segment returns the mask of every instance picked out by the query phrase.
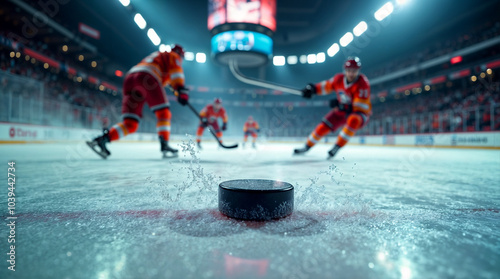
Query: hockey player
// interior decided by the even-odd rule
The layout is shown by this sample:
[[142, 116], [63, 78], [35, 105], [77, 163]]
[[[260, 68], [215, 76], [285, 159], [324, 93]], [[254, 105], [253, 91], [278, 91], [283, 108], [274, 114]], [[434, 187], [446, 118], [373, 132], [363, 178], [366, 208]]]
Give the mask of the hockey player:
[[[227, 129], [227, 123], [228, 119], [227, 114], [225, 110], [222, 106], [222, 102], [220, 98], [215, 98], [213, 104], [209, 104], [202, 109], [200, 113], [201, 121], [197, 131], [197, 144], [199, 149], [201, 149], [201, 138], [206, 127], [210, 125], [210, 126], [216, 134], [219, 139], [221, 139], [223, 134], [221, 133]], [[222, 127], [222, 131], [221, 130], [217, 121], [218, 118], [222, 118], [223, 123]]]
[[321, 122], [310, 135], [305, 146], [294, 150], [295, 154], [302, 154], [306, 152], [318, 142], [321, 138], [343, 126], [342, 130], [339, 134], [335, 146], [327, 153], [331, 159], [349, 140], [356, 132], [366, 124], [371, 114], [370, 87], [368, 80], [365, 75], [358, 73], [361, 67], [361, 63], [358, 57], [349, 57], [344, 64], [344, 73], [340, 73], [329, 79], [316, 84], [308, 84], [302, 91], [304, 98], [310, 98], [314, 95], [325, 95], [336, 91], [336, 98], [330, 101], [330, 107], [333, 109], [323, 118]]
[[245, 147], [246, 142], [249, 135], [252, 136], [252, 147], [256, 149], [256, 145], [257, 133], [261, 131], [260, 130], [258, 123], [254, 120], [252, 116], [249, 116], [243, 127], [244, 135], [243, 147]]
[[179, 93], [177, 99], [181, 105], [187, 105], [189, 98], [188, 91], [185, 87], [185, 80], [183, 71], [181, 64], [184, 57], [184, 49], [179, 45], [173, 45], [170, 51], [162, 52], [156, 51], [145, 58], [128, 72], [125, 78], [123, 86], [122, 115], [123, 121], [114, 125], [111, 129], [107, 130], [102, 135], [87, 143], [90, 147], [104, 159], [108, 157], [110, 153], [106, 147], [106, 143], [118, 140], [137, 131], [142, 114], [144, 103], [147, 103], [151, 110], [154, 112], [157, 119], [156, 129], [160, 143], [160, 149], [165, 157], [168, 151], [177, 156], [177, 150], [169, 146], [171, 112], [169, 108], [170, 105], [164, 87], [170, 86]]

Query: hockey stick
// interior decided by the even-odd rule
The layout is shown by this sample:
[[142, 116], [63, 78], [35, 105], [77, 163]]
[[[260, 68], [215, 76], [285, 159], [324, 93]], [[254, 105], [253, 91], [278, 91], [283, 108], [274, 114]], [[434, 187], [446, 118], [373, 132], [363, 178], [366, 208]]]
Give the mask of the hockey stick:
[[[228, 145], [224, 145], [216, 134], [210, 126], [207, 126], [207, 127], [211, 133], [216, 139], [220, 146], [224, 148], [229, 149], [237, 148], [238, 146], [238, 144]], [[202, 121], [202, 117], [201, 117], [196, 109], [189, 103], [185, 104], [197, 115], [200, 120], [201, 121]]]
[[230, 62], [229, 60], [229, 67], [232, 74], [239, 80], [244, 83], [266, 88], [273, 90], [276, 90], [284, 92], [291, 94], [302, 96], [302, 91], [301, 91], [297, 89], [276, 84], [262, 80], [257, 79], [245, 76], [240, 72], [237, 66], [237, 64], [235, 60], [231, 60]]
[[[216, 134], [211, 128], [212, 127], [207, 126], [207, 127], [211, 133], [216, 139], [220, 146], [224, 148], [229, 149], [237, 148], [238, 146], [238, 144], [229, 145], [224, 145], [217, 135]], [[194, 114], [198, 117], [200, 121], [202, 121], [202, 117], [201, 117], [196, 109], [188, 102], [186, 105], [187, 105]], [[173, 94], [177, 97], [179, 94], [178, 92], [171, 87], [168, 87], [175, 93]]]

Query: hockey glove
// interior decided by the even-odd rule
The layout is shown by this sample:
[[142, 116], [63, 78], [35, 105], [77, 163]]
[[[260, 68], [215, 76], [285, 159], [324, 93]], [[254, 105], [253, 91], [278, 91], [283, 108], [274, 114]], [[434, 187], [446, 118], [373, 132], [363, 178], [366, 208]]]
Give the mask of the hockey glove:
[[222, 131], [226, 131], [227, 127], [227, 123], [223, 123], [222, 127]]
[[177, 90], [179, 94], [178, 94], [177, 98], [179, 103], [183, 106], [185, 106], [188, 102], [189, 100], [188, 89], [182, 86], [177, 89]]
[[201, 118], [201, 126], [203, 127], [207, 127], [208, 126], [208, 122], [207, 118]]
[[338, 108], [340, 112], [341, 111], [348, 113], [352, 112], [352, 106], [347, 104], [342, 104], [337, 100], [339, 99], [332, 99], [331, 101], [330, 99], [330, 104], [329, 104], [331, 108]]
[[302, 88], [302, 97], [303, 97], [307, 99], [313, 98], [311, 97], [313, 96], [311, 95], [316, 94], [316, 89], [314, 84], [311, 83], [307, 85], [306, 86], [303, 90]]

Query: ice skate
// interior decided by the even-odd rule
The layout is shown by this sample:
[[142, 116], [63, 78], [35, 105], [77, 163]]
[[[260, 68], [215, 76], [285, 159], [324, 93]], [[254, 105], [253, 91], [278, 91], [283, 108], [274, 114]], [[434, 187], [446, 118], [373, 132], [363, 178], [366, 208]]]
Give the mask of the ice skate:
[[109, 151], [106, 147], [106, 143], [110, 142], [109, 137], [109, 130], [107, 129], [103, 129], [103, 135], [98, 137], [97, 137], [91, 141], [86, 142], [89, 147], [100, 156], [104, 159], [105, 159], [112, 154]]
[[[168, 141], [164, 140], [165, 139], [161, 136], [159, 136], [160, 143], [161, 147], [161, 151], [163, 154], [163, 158], [167, 158], [178, 157], [178, 150], [173, 148], [169, 146]], [[171, 153], [169, 156], [169, 152]]]
[[337, 145], [335, 145], [332, 149], [328, 151], [328, 158], [327, 158], [328, 160], [333, 158], [341, 147]]

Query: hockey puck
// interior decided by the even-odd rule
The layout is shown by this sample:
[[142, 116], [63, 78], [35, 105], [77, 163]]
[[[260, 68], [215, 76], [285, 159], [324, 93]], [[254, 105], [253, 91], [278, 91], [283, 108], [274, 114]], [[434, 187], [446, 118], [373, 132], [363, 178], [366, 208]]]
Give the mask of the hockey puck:
[[294, 198], [294, 187], [290, 184], [285, 182], [273, 180], [251, 179], [245, 179], [241, 180], [231, 180], [220, 183], [218, 192], [219, 200], [219, 209], [222, 214], [232, 218], [247, 220], [256, 220], [260, 221], [280, 218], [288, 216], [293, 212]]

